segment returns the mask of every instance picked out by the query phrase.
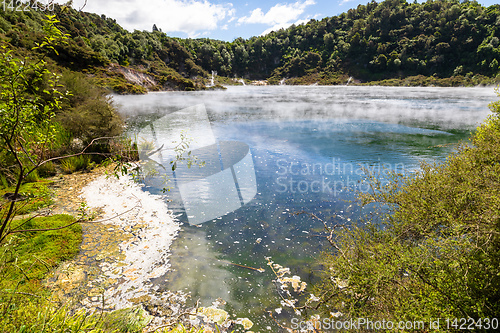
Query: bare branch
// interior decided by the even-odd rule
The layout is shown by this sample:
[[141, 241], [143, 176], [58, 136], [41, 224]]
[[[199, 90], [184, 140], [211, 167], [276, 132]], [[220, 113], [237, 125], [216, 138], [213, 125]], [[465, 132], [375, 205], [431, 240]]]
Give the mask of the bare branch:
[[32, 216], [31, 216], [25, 220], [22, 221], [22, 223], [14, 227], [13, 229], [16, 229], [21, 227], [31, 221], [35, 218], [43, 216], [42, 214], [38, 213], [36, 214]]
[[39, 232], [56, 230], [60, 230], [68, 227], [78, 223], [100, 223], [111, 220], [126, 214], [127, 213], [137, 208], [143, 207], [142, 206], [142, 204], [139, 200], [138, 204], [131, 208], [121, 213], [116, 215], [109, 218], [99, 220], [95, 221], [88, 221], [80, 219], [76, 221], [66, 225], [60, 227], [54, 228], [35, 229], [17, 230], [13, 230], [8, 233], [15, 234], [13, 233], [34, 232]]
[[274, 317], [272, 311], [267, 311], [270, 316], [278, 326], [284, 329], [288, 332], [289, 332], [293, 333], [294, 331], [292, 329], [285, 326], [279, 323]]
[[[9, 210], [8, 210], [7, 214], [1, 223], [0, 230], [0, 243], [4, 240], [8, 233], [9, 232], [5, 232], [7, 227], [11, 220], [13, 216], [15, 201], [11, 201], [10, 204]], [[19, 165], [20, 170], [19, 171], [19, 175], [18, 179], [14, 193], [14, 198], [18, 195], [23, 178], [23, 165], [21, 161], [19, 160], [19, 156], [16, 155], [18, 154], [14, 154], [15, 157]], [[10, 150], [13, 152], [15, 151], [11, 144], [11, 142], [7, 141]]]
[[18, 139], [17, 141], [20, 147], [26, 156], [33, 165], [37, 165], [36, 164], [32, 159], [30, 155], [26, 150], [24, 146], [20, 140]]
[[[166, 324], [161, 325], [157, 327], [152, 330], [147, 331], [147, 333], [153, 333], [159, 330], [160, 329], [170, 327], [178, 323], [180, 318], [183, 316], [188, 315], [193, 315], [195, 316], [197, 314], [199, 306], [199, 298], [197, 301], [194, 309], [191, 309], [180, 314], [171, 322]], [[194, 310], [194, 313], [191, 312]]]
[[85, 6], [86, 6], [87, 2], [87, 0], [85, 0], [84, 4], [83, 5], [79, 10], [80, 11], [82, 11]]
[[337, 245], [333, 242], [333, 237], [334, 229], [339, 228], [345, 228], [346, 226], [342, 224], [340, 224], [334, 225], [330, 228], [325, 221], [313, 213], [308, 212], [304, 211], [299, 211], [301, 212], [297, 212], [293, 213], [293, 215], [297, 215], [306, 214], [322, 222], [326, 231], [329, 232], [329, 236], [327, 236], [327, 240], [328, 240], [331, 246], [340, 251], [340, 250]]
[[32, 172], [32, 171], [40, 166], [49, 162], [60, 160], [65, 158], [74, 157], [82, 155], [93, 155], [108, 156], [111, 154], [92, 152], [94, 153], [86, 153], [86, 150], [92, 146], [96, 141], [106, 139], [112, 139], [120, 137], [118, 136], [114, 136], [110, 137], [101, 137], [93, 139], [81, 152], [73, 154], [62, 156], [55, 157], [45, 160], [41, 162], [34, 168], [29, 171]]

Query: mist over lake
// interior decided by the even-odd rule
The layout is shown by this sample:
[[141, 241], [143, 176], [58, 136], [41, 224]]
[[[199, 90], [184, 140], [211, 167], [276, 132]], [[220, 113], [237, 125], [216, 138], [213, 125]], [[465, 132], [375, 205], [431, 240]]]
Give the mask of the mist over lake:
[[[137, 138], [147, 129], [154, 132], [155, 137], [167, 136], [171, 129], [158, 127], [163, 116], [175, 116], [179, 110], [202, 105], [206, 113], [212, 137], [208, 140], [203, 133], [193, 137], [192, 146], [198, 148], [200, 160], [206, 160], [209, 169], [218, 163], [219, 155], [214, 156], [207, 147], [215, 141], [222, 161], [221, 142], [237, 142], [249, 147], [241, 157], [251, 156], [245, 170], [251, 168], [255, 175], [256, 191], [249, 200], [242, 200], [242, 207], [195, 225], [190, 222], [184, 195], [174, 184], [193, 181], [192, 175], [182, 176], [180, 171], [173, 175], [172, 189], [166, 195], [169, 206], [184, 224], [179, 237], [174, 243], [170, 260], [173, 271], [153, 281], [158, 288], [191, 292], [193, 302], [200, 298], [202, 305], [209, 305], [219, 297], [227, 302], [226, 309], [240, 317], [249, 317], [259, 328], [276, 327], [265, 311], [281, 307], [271, 272], [257, 270], [266, 267], [266, 256], [289, 269], [308, 283], [316, 281], [318, 267], [314, 260], [322, 250], [328, 247], [322, 223], [306, 214], [297, 215], [292, 213], [303, 211], [316, 214], [330, 225], [357, 223], [361, 217], [373, 212], [373, 208], [360, 208], [355, 201], [357, 191], [368, 191], [364, 172], [368, 170], [384, 181], [393, 172], [410, 174], [419, 169], [422, 162], [432, 163], [441, 161], [452, 152], [458, 141], [463, 140], [489, 115], [488, 103], [497, 99], [494, 88], [398, 88], [394, 87], [318, 86], [271, 86], [267, 87], [230, 87], [225, 91], [195, 92], [164, 92], [138, 96], [114, 96], [114, 100], [121, 114], [128, 119], [130, 137]], [[240, 199], [252, 190], [253, 182], [239, 182], [236, 187]], [[146, 183], [146, 190], [162, 195], [161, 183]], [[200, 196], [207, 195], [207, 206], [212, 197], [222, 195], [199, 188]], [[194, 119], [184, 118], [180, 120], [192, 125]], [[217, 171], [228, 169], [227, 163]], [[239, 163], [240, 156], [230, 163]], [[232, 171], [236, 181], [238, 174]]]

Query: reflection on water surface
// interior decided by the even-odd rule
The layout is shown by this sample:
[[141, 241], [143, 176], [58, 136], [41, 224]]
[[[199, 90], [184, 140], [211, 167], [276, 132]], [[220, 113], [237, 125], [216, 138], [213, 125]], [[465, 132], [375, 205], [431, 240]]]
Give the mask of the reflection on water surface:
[[[292, 212], [305, 211], [314, 213], [331, 224], [353, 223], [372, 212], [355, 204], [356, 191], [366, 191], [362, 168], [367, 168], [386, 180], [390, 171], [410, 173], [418, 169], [421, 162], [440, 161], [453, 150], [453, 144], [465, 138], [488, 114], [487, 104], [497, 98], [492, 88], [398, 88], [376, 87], [281, 87], [230, 87], [227, 91], [186, 93], [182, 92], [153, 93], [143, 96], [117, 96], [115, 100], [123, 114], [128, 117], [132, 132], [138, 134], [166, 115], [200, 104], [205, 105], [209, 127], [201, 131], [193, 130], [193, 152], [197, 149], [201, 159], [205, 159], [220, 172], [235, 164], [246, 155], [238, 156], [225, 165], [217, 165], [223, 159], [219, 142], [236, 142], [248, 147], [255, 174], [255, 182], [238, 182], [234, 172], [229, 172], [227, 182], [237, 183], [238, 207], [205, 223], [190, 226], [182, 193], [182, 186], [174, 187], [168, 194], [171, 207], [185, 223], [180, 236], [173, 245], [171, 261], [174, 271], [154, 282], [161, 288], [190, 291], [195, 301], [198, 297], [205, 306], [219, 297], [227, 301], [227, 308], [240, 317], [248, 317], [257, 324], [256, 330], [275, 325], [263, 310], [279, 307], [270, 271], [262, 273], [256, 269], [266, 268], [266, 256], [289, 268], [307, 282], [313, 282], [317, 277], [318, 268], [313, 259], [326, 247], [322, 223], [305, 215], [293, 215]], [[172, 176], [177, 183], [189, 182], [194, 175], [180, 171]], [[167, 134], [174, 123], [170, 117], [157, 130]], [[199, 187], [189, 189], [190, 196], [203, 201], [203, 193]], [[149, 191], [160, 194], [162, 186], [150, 184]], [[195, 127], [196, 117], [182, 119]], [[252, 192], [240, 206], [245, 191]], [[208, 196], [206, 205], [212, 205]]]

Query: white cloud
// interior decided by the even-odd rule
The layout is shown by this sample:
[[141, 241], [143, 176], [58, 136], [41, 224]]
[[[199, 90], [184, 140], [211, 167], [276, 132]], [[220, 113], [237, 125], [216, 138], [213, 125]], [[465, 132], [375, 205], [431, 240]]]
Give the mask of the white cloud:
[[289, 23], [277, 24], [267, 29], [261, 34], [262, 36], [267, 34], [273, 31], [277, 31], [282, 28], [285, 29], [291, 26], [292, 24], [297, 25], [308, 23], [309, 19], [301, 19], [303, 20], [298, 20], [293, 23]]
[[[92, 12], [105, 15], [116, 19], [119, 24], [129, 31], [138, 30], [151, 30], [154, 24], [164, 32], [169, 32], [178, 31], [186, 33], [189, 37], [194, 37], [207, 30], [216, 30], [225, 19], [234, 17], [235, 11], [231, 3], [221, 4], [215, 4], [205, 0], [150, 0], [146, 2], [139, 0], [116, 0], [96, 1], [88, 0], [86, 5], [82, 11]], [[74, 0], [74, 8], [78, 9], [83, 6], [84, 0]]]
[[315, 4], [315, 0], [307, 0], [303, 1], [298, 1], [294, 3], [288, 4], [278, 4], [269, 9], [268, 13], [264, 13], [261, 8], [254, 9], [249, 16], [245, 16], [238, 19], [238, 23], [256, 23], [265, 24], [271, 26], [278, 26], [282, 27], [288, 24], [288, 26], [293, 23], [288, 23], [298, 19], [301, 14], [303, 14], [307, 6]]

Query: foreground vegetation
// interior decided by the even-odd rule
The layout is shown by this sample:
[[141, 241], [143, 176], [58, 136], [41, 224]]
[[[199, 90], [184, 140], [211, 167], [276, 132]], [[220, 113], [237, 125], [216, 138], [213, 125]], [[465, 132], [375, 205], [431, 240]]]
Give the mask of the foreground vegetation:
[[[485, 330], [500, 313], [500, 277], [498, 269], [500, 265], [500, 102], [491, 103], [491, 109], [494, 113], [475, 133], [468, 144], [464, 143], [442, 165], [425, 165], [416, 176], [406, 177], [397, 174], [389, 185], [381, 186], [374, 178], [372, 192], [362, 196], [364, 205], [377, 205], [383, 209], [377, 218], [365, 220], [363, 225], [337, 231], [334, 238], [334, 252], [325, 254], [325, 276], [318, 288], [328, 301], [322, 306], [325, 314], [337, 313], [342, 315], [338, 320], [348, 320], [352, 318], [368, 318], [374, 321], [424, 321], [427, 330], [430, 322], [441, 318], [441, 331], [457, 330], [465, 320], [467, 329]], [[453, 326], [446, 326], [446, 318]]]
[[[0, 298], [0, 332], [81, 332], [93, 330], [93, 332], [140, 332], [150, 319], [140, 311], [134, 310], [103, 314], [98, 313], [91, 315], [83, 310], [75, 314], [70, 305], [61, 305], [58, 299], [52, 298], [43, 281], [49, 272], [64, 260], [70, 259], [78, 253], [82, 239], [82, 229], [75, 217], [67, 215], [54, 215], [43, 217], [39, 210], [52, 204], [48, 183], [39, 177], [53, 175], [58, 169], [73, 171], [87, 168], [93, 163], [118, 155], [119, 150], [130, 150], [130, 146], [111, 136], [119, 135], [122, 130], [122, 123], [103, 90], [88, 83], [81, 74], [65, 71], [60, 76], [50, 70], [51, 64], [45, 60], [47, 55], [58, 51], [54, 48], [67, 38], [58, 28], [56, 17], [48, 17], [44, 25], [45, 34], [28, 54], [5, 43], [0, 45], [0, 158]], [[106, 136], [106, 140], [100, 140], [95, 144], [95, 137]]]
[[[50, 215], [46, 208], [52, 203], [49, 181], [43, 178], [63, 172], [68, 173], [91, 168], [98, 163], [110, 161], [126, 162], [137, 157], [137, 150], [128, 140], [121, 138], [123, 124], [104, 89], [96, 86], [87, 80], [84, 74], [57, 65], [50, 60], [50, 56], [58, 57], [61, 46], [67, 44], [68, 36], [59, 29], [60, 22], [53, 16], [49, 16], [44, 20], [43, 33], [29, 51], [4, 42], [0, 46], [0, 178], [0, 314], [0, 332], [142, 332], [153, 319], [141, 306], [109, 312], [82, 310], [52, 294], [46, 286], [48, 274], [63, 261], [71, 259], [79, 252], [82, 239], [81, 222], [87, 222], [88, 216], [83, 212], [78, 217], [67, 215]], [[185, 329], [180, 323], [174, 320], [172, 324], [155, 331], [162, 332], [194, 333], [204, 330], [196, 328]]]

